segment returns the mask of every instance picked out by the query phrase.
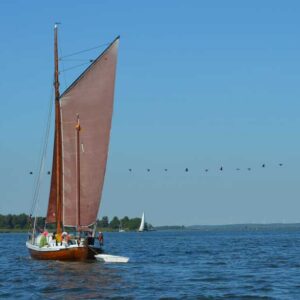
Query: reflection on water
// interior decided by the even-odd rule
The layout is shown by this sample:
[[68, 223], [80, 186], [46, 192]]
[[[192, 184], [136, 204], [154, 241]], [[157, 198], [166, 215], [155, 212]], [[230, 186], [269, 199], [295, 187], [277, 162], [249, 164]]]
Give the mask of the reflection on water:
[[83, 294], [87, 299], [96, 298], [99, 294], [103, 297], [110, 296], [112, 290], [116, 289], [123, 284], [122, 281], [122, 276], [120, 276], [120, 270], [107, 268], [105, 265], [94, 262], [57, 262], [47, 262], [45, 267], [41, 269], [38, 276], [41, 283], [39, 290], [40, 295], [45, 294], [57, 294], [58, 297], [67, 294], [74, 299], [78, 298], [82, 298]]
[[52, 298], [60, 298], [64, 295], [73, 299], [82, 299], [84, 297], [88, 299], [101, 297], [106, 298], [111, 297], [112, 293], [117, 292], [121, 286], [123, 290], [126, 286], [129, 290], [130, 286], [123, 279], [122, 272], [126, 271], [122, 268], [112, 268], [108, 265], [102, 264], [96, 261], [84, 262], [70, 262], [50, 261], [38, 262], [34, 261], [34, 263], [38, 268], [32, 279], [37, 281], [39, 283], [35, 296], [51, 295]]
[[195, 232], [179, 231], [177, 232], [118, 233], [107, 233], [105, 237], [106, 243], [105, 247], [106, 251], [112, 254], [129, 256], [131, 261], [127, 264], [104, 264], [96, 261], [82, 262], [38, 261], [30, 258], [25, 246], [26, 234], [0, 234], [0, 298], [51, 299], [157, 299], [162, 298], [187, 299], [236, 299], [247, 298], [258, 299], [262, 298], [275, 299], [300, 299], [300, 259], [299, 255], [300, 243], [300, 234], [292, 232]]

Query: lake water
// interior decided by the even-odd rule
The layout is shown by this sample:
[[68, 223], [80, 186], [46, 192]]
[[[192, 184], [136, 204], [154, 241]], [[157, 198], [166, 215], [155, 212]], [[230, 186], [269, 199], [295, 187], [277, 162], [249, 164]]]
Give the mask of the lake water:
[[300, 233], [294, 232], [224, 232], [176, 231], [162, 232], [157, 231], [141, 233], [105, 233], [105, 250], [110, 254], [129, 256], [131, 261], [127, 264], [105, 264], [97, 262], [75, 262], [37, 261], [31, 259], [25, 246], [26, 234], [0, 234], [0, 297], [14, 299], [18, 298], [31, 299], [125, 299], [300, 299]]

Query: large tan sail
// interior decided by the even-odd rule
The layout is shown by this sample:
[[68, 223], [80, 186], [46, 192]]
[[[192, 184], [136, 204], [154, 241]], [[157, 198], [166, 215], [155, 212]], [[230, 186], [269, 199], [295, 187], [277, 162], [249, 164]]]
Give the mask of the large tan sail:
[[[114, 89], [116, 67], [119, 38], [117, 38], [60, 97], [61, 111], [62, 141], [63, 187], [63, 222], [64, 226], [87, 226], [93, 224], [97, 217], [103, 186], [107, 160], [112, 116], [113, 109]], [[80, 135], [80, 207], [77, 207], [78, 199], [77, 200], [76, 157], [76, 131], [75, 127], [78, 113], [80, 117], [80, 124], [81, 128]], [[80, 209], [80, 214], [78, 214], [78, 209]], [[80, 220], [78, 220], [78, 215], [80, 215]]]

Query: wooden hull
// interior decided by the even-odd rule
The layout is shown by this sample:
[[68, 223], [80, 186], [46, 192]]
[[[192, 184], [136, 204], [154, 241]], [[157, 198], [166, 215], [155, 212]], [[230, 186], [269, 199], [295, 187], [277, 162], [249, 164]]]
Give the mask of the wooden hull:
[[82, 261], [91, 259], [95, 259], [94, 255], [101, 252], [100, 249], [94, 249], [86, 246], [72, 247], [56, 250], [51, 250], [51, 248], [41, 250], [36, 247], [29, 246], [27, 245], [30, 254], [32, 258], [40, 260], [51, 260], [74, 261]]

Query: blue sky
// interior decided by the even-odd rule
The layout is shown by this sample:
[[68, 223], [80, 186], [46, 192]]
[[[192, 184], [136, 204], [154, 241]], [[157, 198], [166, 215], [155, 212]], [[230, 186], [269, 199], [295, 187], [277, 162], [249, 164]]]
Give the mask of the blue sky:
[[[100, 216], [139, 216], [144, 211], [149, 222], [155, 225], [170, 224], [221, 224], [251, 222], [300, 222], [300, 187], [299, 183], [300, 127], [299, 109], [300, 87], [300, 5], [298, 1], [172, 1], [29, 1], [0, 1], [1, 46], [0, 51], [1, 131], [0, 154], [1, 159], [0, 178], [0, 213], [13, 213], [28, 212], [32, 201], [33, 178], [28, 172], [36, 169], [45, 126], [53, 74], [53, 25], [56, 20], [62, 23], [59, 34], [60, 54], [64, 55], [111, 41], [116, 35], [121, 35], [115, 98], [115, 106], [106, 181], [101, 204]], [[78, 68], [61, 75], [61, 90], [65, 88], [83, 69]], [[48, 196], [49, 177], [45, 176], [41, 197], [40, 214], [44, 213]], [[98, 54], [94, 51], [83, 55], [79, 58], [93, 58]], [[78, 62], [65, 62], [60, 68], [66, 68]], [[50, 169], [51, 146], [47, 164]], [[225, 166], [223, 172], [217, 171], [221, 165]], [[278, 162], [285, 164], [280, 169]], [[266, 168], [259, 167], [266, 162]], [[183, 172], [187, 166], [190, 172]]]

